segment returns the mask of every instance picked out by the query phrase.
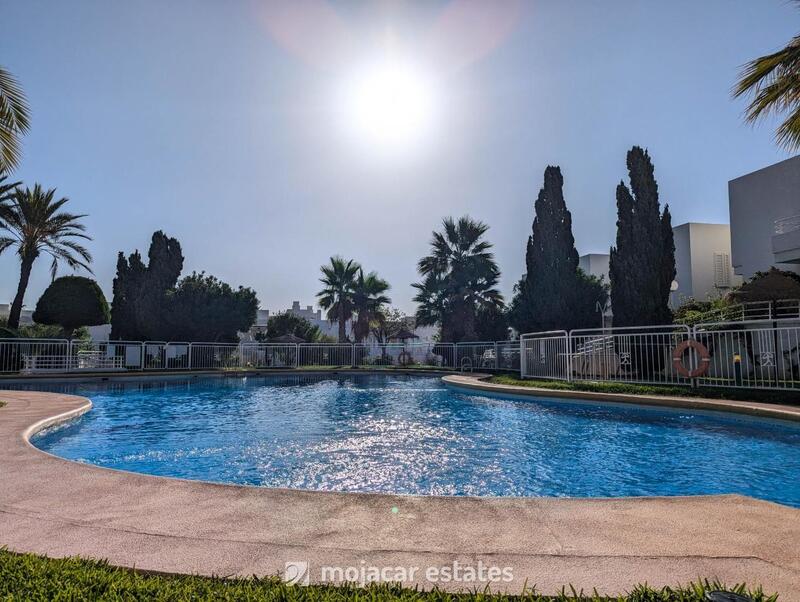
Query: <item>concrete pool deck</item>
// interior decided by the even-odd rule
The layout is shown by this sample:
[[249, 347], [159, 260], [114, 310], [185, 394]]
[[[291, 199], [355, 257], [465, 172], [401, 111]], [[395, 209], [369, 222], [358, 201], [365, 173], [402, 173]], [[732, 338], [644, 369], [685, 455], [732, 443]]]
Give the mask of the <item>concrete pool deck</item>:
[[[0, 414], [0, 547], [58, 557], [72, 555], [108, 559], [112, 564], [154, 571], [228, 576], [282, 574], [287, 562], [308, 562], [312, 581], [318, 580], [321, 566], [422, 567], [414, 583], [430, 588], [424, 568], [453, 565], [512, 567], [514, 581], [495, 585], [494, 589], [520, 591], [524, 585], [548, 593], [567, 585], [608, 594], [621, 593], [644, 581], [653, 586], [681, 584], [699, 577], [763, 585], [766, 591], [781, 593], [781, 600], [800, 600], [800, 510], [740, 496], [596, 499], [425, 497], [314, 492], [224, 485], [148, 476], [80, 464], [46, 454], [30, 445], [27, 438], [44, 426], [71, 418], [91, 409], [86, 398], [52, 393], [2, 391]], [[437, 583], [449, 589], [484, 587], [481, 583]]]

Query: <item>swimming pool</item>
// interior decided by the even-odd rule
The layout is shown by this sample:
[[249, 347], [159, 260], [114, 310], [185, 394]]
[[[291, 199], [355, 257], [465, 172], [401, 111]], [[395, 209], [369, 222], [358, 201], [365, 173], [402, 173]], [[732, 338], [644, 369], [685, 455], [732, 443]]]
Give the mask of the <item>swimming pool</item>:
[[738, 493], [800, 507], [800, 425], [720, 413], [585, 402], [504, 398], [464, 392], [445, 387], [438, 377], [379, 375], [238, 377], [64, 385], [47, 389], [90, 397], [95, 407], [80, 419], [38, 434], [31, 441], [39, 448], [59, 456], [101, 466], [151, 474], [228, 483], [334, 491], [451, 495], [596, 497]]

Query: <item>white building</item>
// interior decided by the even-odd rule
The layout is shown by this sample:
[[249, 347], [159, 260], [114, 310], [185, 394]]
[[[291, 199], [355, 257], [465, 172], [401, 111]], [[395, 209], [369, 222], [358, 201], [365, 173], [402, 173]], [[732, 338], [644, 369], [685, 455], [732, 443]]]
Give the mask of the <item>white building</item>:
[[[588, 275], [602, 279], [605, 284], [609, 285], [609, 274], [610, 254], [591, 253], [579, 256], [579, 268]], [[600, 308], [598, 303], [598, 324], [607, 327], [612, 323], [613, 314], [610, 297], [606, 303], [605, 307]], [[602, 317], [599, 315], [602, 310]]]
[[[22, 308], [20, 316], [20, 325], [29, 325], [33, 324], [32, 314], [34, 310]], [[11, 304], [6, 303], [4, 304], [0, 304], [0, 318], [7, 320], [9, 317]]]
[[731, 258], [731, 227], [726, 224], [714, 224], [689, 222], [674, 227], [676, 277], [670, 299], [671, 307], [676, 308], [689, 299], [702, 301], [726, 295], [732, 288], [741, 284], [742, 279], [734, 274]]
[[771, 267], [800, 273], [800, 155], [729, 181], [729, 201], [731, 236], [732, 263], [736, 274], [749, 278], [759, 271], [766, 271]]
[[[299, 301], [293, 301], [291, 308], [285, 311], [307, 320], [313, 325], [319, 328], [322, 334], [336, 338], [338, 337], [338, 322], [331, 322], [327, 320], [323, 314], [321, 309], [314, 310], [313, 305], [308, 305], [301, 309]], [[345, 329], [348, 337], [350, 336], [351, 328], [350, 322], [348, 322]]]
[[[741, 283], [742, 279], [734, 274], [731, 259], [731, 242], [730, 227], [726, 224], [710, 224], [690, 222], [674, 227], [676, 276], [674, 285], [675, 289], [670, 295], [670, 304], [674, 309], [690, 298], [701, 301], [722, 296]], [[606, 283], [610, 283], [609, 272], [610, 255], [593, 253], [580, 256], [579, 266], [587, 274], [603, 278]], [[609, 317], [613, 312], [606, 312]]]
[[266, 328], [269, 318], [269, 310], [259, 309], [257, 311], [256, 321], [253, 327], [260, 328]]
[[601, 278], [607, 283], [609, 282], [609, 272], [610, 254], [605, 254], [592, 253], [580, 256], [579, 261], [579, 266], [586, 274]]

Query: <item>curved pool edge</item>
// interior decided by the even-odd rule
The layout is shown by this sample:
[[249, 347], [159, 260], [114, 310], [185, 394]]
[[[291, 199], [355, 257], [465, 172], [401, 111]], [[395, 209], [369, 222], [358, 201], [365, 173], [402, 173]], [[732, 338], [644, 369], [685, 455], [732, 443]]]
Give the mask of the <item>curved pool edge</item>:
[[644, 406], [685, 409], [741, 414], [755, 417], [800, 422], [800, 406], [797, 407], [766, 403], [690, 397], [645, 395], [551, 389], [492, 383], [487, 381], [491, 374], [470, 374], [444, 375], [441, 380], [449, 387], [473, 393], [477, 391], [519, 398], [532, 398], [554, 400], [572, 400], [630, 404]]
[[190, 380], [208, 378], [235, 378], [281, 376], [317, 376], [383, 374], [406, 376], [444, 376], [454, 373], [448, 369], [420, 368], [334, 368], [316, 367], [296, 369], [291, 368], [239, 370], [233, 371], [218, 370], [132, 371], [108, 372], [77, 372], [62, 374], [45, 374], [32, 375], [4, 374], [0, 375], [0, 386], [24, 385], [79, 384], [105, 382], [134, 382], [146, 380]]
[[[92, 406], [87, 398], [50, 393], [4, 391], [0, 396], [8, 404], [0, 410], [0, 472], [7, 487], [0, 488], [0, 544], [14, 551], [39, 553], [58, 557], [72, 555], [108, 559], [112, 564], [161, 572], [225, 575], [279, 575], [289, 561], [306, 561], [311, 566], [358, 566], [362, 560], [377, 566], [444, 566], [456, 561], [514, 567], [514, 581], [495, 588], [516, 591], [535, 582], [539, 591], [557, 592], [565, 583], [610, 594], [621, 593], [643, 580], [653, 585], [672, 585], [701, 577], [718, 578], [724, 581], [758, 583], [790, 600], [800, 596], [800, 562], [794, 550], [800, 535], [800, 510], [740, 496], [704, 496], [681, 498], [447, 498], [317, 492], [257, 488], [164, 478], [113, 470], [69, 461], [40, 451], [27, 441], [36, 431], [80, 415]], [[462, 584], [438, 584], [449, 589], [472, 589]], [[433, 584], [419, 580], [411, 584], [429, 587]]]

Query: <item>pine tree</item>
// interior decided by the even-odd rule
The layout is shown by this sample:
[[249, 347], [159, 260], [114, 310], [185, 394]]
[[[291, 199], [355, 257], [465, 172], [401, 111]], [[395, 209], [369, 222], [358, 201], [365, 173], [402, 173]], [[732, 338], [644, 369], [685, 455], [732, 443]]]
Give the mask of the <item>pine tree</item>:
[[610, 267], [611, 293], [615, 326], [639, 326], [670, 323], [671, 313], [668, 305], [671, 284], [675, 276], [674, 245], [671, 223], [671, 217], [667, 207], [661, 214], [657, 183], [654, 176], [654, 167], [647, 151], [639, 147], [634, 147], [627, 153], [627, 164], [630, 180], [630, 190], [622, 181], [617, 187], [617, 206], [618, 212], [616, 246], [611, 249]]
[[547, 166], [544, 175], [544, 184], [535, 203], [535, 216], [526, 251], [526, 273], [517, 285], [511, 311], [511, 322], [519, 332], [528, 332], [587, 327], [596, 324], [596, 302], [605, 302], [605, 291], [603, 285], [596, 279], [589, 278], [578, 269], [579, 260], [572, 231], [572, 221], [563, 196], [563, 177], [559, 167]]

